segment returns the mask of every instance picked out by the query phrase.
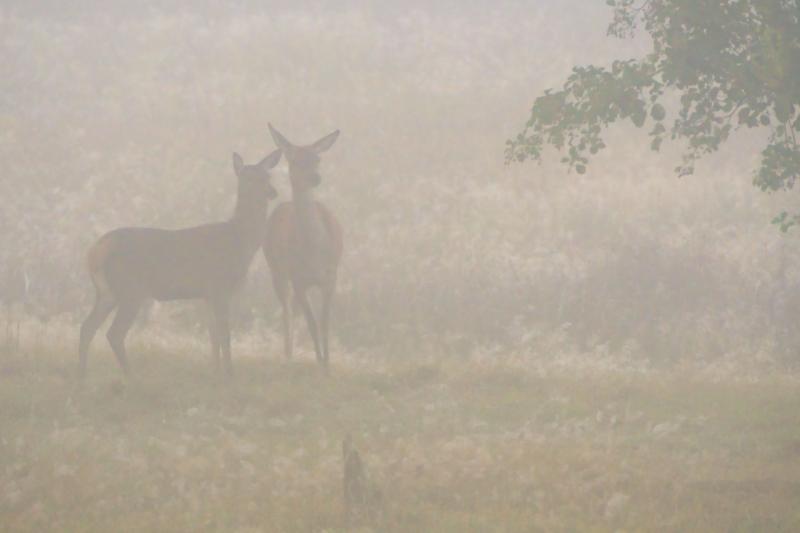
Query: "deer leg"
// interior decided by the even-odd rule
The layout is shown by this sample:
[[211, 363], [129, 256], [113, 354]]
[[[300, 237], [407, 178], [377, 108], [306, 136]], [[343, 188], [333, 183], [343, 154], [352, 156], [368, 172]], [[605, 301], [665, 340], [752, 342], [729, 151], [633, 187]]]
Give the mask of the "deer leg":
[[116, 304], [111, 300], [97, 296], [92, 310], [82, 324], [80, 331], [79, 354], [79, 375], [81, 378], [85, 377], [89, 347], [96, 333], [96, 332], [114, 308]]
[[223, 361], [226, 373], [229, 377], [233, 375], [233, 370], [231, 356], [231, 346], [229, 316], [229, 304], [226, 298], [214, 301], [213, 305], [218, 339], [220, 345], [223, 357]]
[[107, 333], [107, 338], [122, 370], [127, 376], [129, 373], [129, 368], [126, 355], [125, 340], [127, 334], [134, 322], [141, 304], [139, 300], [122, 301], [118, 309], [111, 326]]
[[287, 299], [283, 311], [283, 315], [285, 342], [285, 354], [287, 359], [291, 359], [293, 355], [294, 333], [293, 323], [294, 319], [294, 307], [293, 300], [294, 298], [291, 294]]
[[318, 329], [312, 308], [309, 301], [307, 292], [305, 289], [301, 290], [294, 289], [297, 291], [297, 298], [302, 308], [314, 346], [317, 361], [327, 368], [326, 363], [322, 355], [319, 339]]
[[214, 371], [218, 374], [220, 370], [220, 343], [216, 315], [216, 314], [211, 303], [209, 306], [209, 314], [208, 323], [212, 360], [214, 367]]
[[331, 309], [334, 295], [334, 286], [327, 286], [323, 288], [322, 295], [322, 303], [320, 320], [320, 324], [322, 340], [322, 348], [325, 365], [327, 366], [329, 362], [329, 325]]
[[293, 354], [293, 312], [292, 299], [290, 293], [290, 286], [287, 280], [274, 280], [274, 287], [282, 307], [282, 318], [284, 337], [284, 351], [286, 359], [291, 359]]

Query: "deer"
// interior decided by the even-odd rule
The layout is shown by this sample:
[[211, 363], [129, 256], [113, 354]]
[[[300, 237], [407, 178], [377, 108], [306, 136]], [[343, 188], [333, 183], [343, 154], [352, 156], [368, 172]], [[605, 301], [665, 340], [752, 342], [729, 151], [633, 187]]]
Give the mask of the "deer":
[[5, 342], [10, 351], [17, 353], [20, 349], [20, 318], [18, 314], [18, 307], [27, 303], [30, 287], [30, 278], [22, 260], [18, 258], [10, 260], [6, 265], [0, 284], [0, 299], [3, 303], [6, 313]]
[[[291, 359], [293, 350], [293, 301], [302, 308], [314, 347], [316, 358], [327, 374], [329, 371], [329, 322], [336, 285], [338, 268], [343, 250], [343, 233], [339, 221], [326, 206], [315, 199], [314, 190], [322, 182], [319, 172], [320, 154], [331, 148], [339, 136], [339, 129], [310, 144], [302, 146], [291, 143], [269, 123], [269, 129], [275, 143], [287, 159], [292, 196], [291, 201], [283, 202], [274, 209], [268, 220], [262, 250], [271, 272], [273, 287], [282, 307], [285, 358]], [[319, 326], [309, 301], [308, 290], [314, 287], [321, 289], [322, 299]]]
[[277, 192], [271, 183], [270, 171], [281, 160], [282, 151], [276, 150], [256, 164], [247, 166], [238, 152], [233, 154], [233, 167], [238, 183], [234, 213], [227, 221], [174, 230], [140, 227], [126, 227], [113, 230], [100, 237], [88, 251], [87, 262], [90, 277], [95, 289], [95, 300], [93, 308], [81, 326], [79, 345], [79, 377], [85, 378], [89, 346], [98, 329], [113, 310], [117, 310], [107, 334], [107, 339], [125, 376], [130, 375], [124, 341], [144, 301], [152, 299], [163, 301], [194, 299], [204, 300], [212, 312], [209, 327], [212, 357], [216, 373], [220, 368], [220, 349], [224, 357], [224, 369], [228, 378], [234, 373], [231, 358], [229, 315], [230, 301], [235, 290], [243, 281], [258, 249], [262, 245], [269, 201], [277, 197]]

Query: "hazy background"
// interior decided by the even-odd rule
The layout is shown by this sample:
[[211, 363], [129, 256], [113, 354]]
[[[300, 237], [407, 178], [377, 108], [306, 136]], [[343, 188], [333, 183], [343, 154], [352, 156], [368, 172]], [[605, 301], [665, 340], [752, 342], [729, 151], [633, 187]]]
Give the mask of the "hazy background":
[[[443, 2], [189, 2], [4, 2], [0, 15], [0, 267], [23, 262], [32, 284], [27, 310], [34, 319], [78, 324], [89, 309], [93, 292], [84, 267], [84, 252], [99, 235], [123, 224], [178, 228], [223, 219], [231, 213], [236, 184], [229, 157], [234, 149], [252, 163], [274, 149], [266, 127], [270, 121], [296, 143], [310, 142], [339, 127], [343, 136], [323, 160], [319, 197], [338, 215], [345, 229], [345, 249], [333, 332], [341, 347], [406, 358], [431, 346], [452, 353], [572, 354], [596, 359], [613, 352], [646, 363], [729, 359], [784, 364], [795, 360], [798, 337], [790, 328], [796, 315], [798, 260], [795, 235], [782, 236], [769, 222], [794, 196], [765, 196], [750, 185], [763, 139], [749, 133], [739, 135], [717, 155], [702, 161], [694, 177], [679, 179], [672, 173], [682, 146], [669, 145], [660, 153], [650, 153], [645, 132], [621, 127], [611, 130], [609, 148], [593, 161], [586, 175], [568, 174], [552, 152], [543, 164], [503, 165], [504, 141], [521, 129], [535, 96], [564, 80], [573, 65], [609, 63], [613, 58], [638, 57], [647, 51], [647, 40], [617, 41], [604, 34], [611, 12], [601, 1], [447, 1]], [[235, 307], [237, 328], [260, 335], [279, 330], [278, 306], [260, 253]], [[154, 310], [158, 323], [188, 334], [203, 332], [203, 317], [195, 304], [172, 304]], [[284, 162], [274, 176], [282, 201], [290, 198]]]
[[[796, 193], [765, 195], [750, 184], [765, 140], [756, 131], [738, 133], [688, 178], [675, 177], [683, 146], [670, 143], [654, 154], [645, 130], [615, 126], [584, 176], [567, 172], [551, 149], [540, 164], [504, 164], [505, 141], [522, 130], [536, 95], [563, 82], [573, 65], [608, 65], [613, 59], [641, 57], [650, 47], [646, 37], [622, 42], [605, 36], [612, 12], [604, 0], [469, 0], [396, 2], [0, 0], [0, 288], [18, 266], [26, 271], [31, 289], [23, 306], [21, 350], [6, 341], [0, 321], [0, 530], [19, 531], [442, 531], [800, 531], [800, 381], [796, 319], [800, 310], [798, 229], [785, 235], [769, 223], [779, 211], [798, 212]], [[94, 342], [86, 381], [77, 384], [77, 333], [94, 299], [84, 253], [101, 234], [125, 224], [177, 228], [226, 219], [232, 213], [236, 183], [230, 156], [235, 150], [252, 164], [273, 150], [268, 121], [296, 143], [309, 143], [339, 127], [343, 134], [323, 158], [318, 196], [339, 218], [345, 232], [329, 377], [315, 363], [305, 325], [297, 316], [298, 355], [284, 361], [279, 310], [261, 253], [233, 307], [233, 380], [212, 372], [202, 304], [189, 302], [154, 305], [128, 337], [133, 377], [125, 380], [101, 333]], [[342, 440], [349, 434], [362, 459], [368, 491], [361, 522], [349, 520], [344, 506]], [[284, 160], [273, 174], [282, 202], [291, 198]]]

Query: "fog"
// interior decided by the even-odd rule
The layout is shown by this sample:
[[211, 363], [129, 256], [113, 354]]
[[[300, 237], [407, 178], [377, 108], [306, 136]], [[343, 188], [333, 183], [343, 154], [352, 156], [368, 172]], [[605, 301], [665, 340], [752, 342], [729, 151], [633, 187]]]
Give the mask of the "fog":
[[[86, 2], [5, 2], [0, 8], [0, 262], [5, 336], [0, 357], [0, 523], [12, 530], [147, 530], [383, 531], [651, 529], [725, 529], [751, 511], [755, 530], [789, 524], [763, 517], [797, 495], [797, 480], [781, 461], [798, 453], [796, 430], [777, 437], [751, 434], [768, 415], [734, 416], [752, 405], [771, 405], [774, 425], [790, 424], [786, 400], [796, 392], [798, 257], [795, 232], [782, 233], [769, 221], [794, 200], [790, 194], [765, 195], [751, 184], [763, 140], [758, 131], [738, 132], [719, 152], [699, 162], [694, 176], [678, 178], [674, 171], [684, 146], [676, 141], [653, 153], [643, 131], [624, 125], [609, 129], [607, 145], [582, 175], [567, 171], [551, 148], [540, 163], [506, 164], [503, 147], [524, 125], [535, 97], [562, 83], [575, 65], [607, 65], [616, 58], [640, 58], [650, 50], [646, 35], [623, 41], [605, 35], [612, 14], [604, 2], [530, 0], [419, 2]], [[91, 347], [86, 381], [78, 382], [78, 332], [96, 296], [86, 265], [87, 252], [105, 232], [127, 225], [174, 229], [227, 220], [233, 214], [238, 182], [231, 153], [254, 165], [277, 148], [268, 123], [297, 145], [310, 144], [337, 129], [342, 133], [321, 157], [316, 198], [335, 214], [344, 234], [331, 320], [330, 376], [320, 372], [303, 314], [295, 310], [295, 356], [285, 360], [281, 308], [260, 249], [231, 302], [233, 379], [215, 374], [208, 352], [206, 308], [202, 301], [146, 302], [127, 340], [132, 377], [124, 378], [101, 330]], [[349, 513], [342, 442], [349, 434], [366, 470]], [[766, 479], [763, 499], [748, 507], [735, 489], [705, 501], [719, 483]], [[269, 208], [293, 199], [286, 156], [270, 173], [278, 195]], [[677, 509], [701, 509], [670, 522], [665, 500]], [[683, 485], [675, 470], [697, 478]]]

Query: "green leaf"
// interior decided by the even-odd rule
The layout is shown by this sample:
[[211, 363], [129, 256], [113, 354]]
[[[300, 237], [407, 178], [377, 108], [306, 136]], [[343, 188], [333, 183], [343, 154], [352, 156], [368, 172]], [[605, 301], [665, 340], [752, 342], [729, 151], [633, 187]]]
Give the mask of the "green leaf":
[[664, 107], [660, 104], [657, 103], [652, 106], [651, 111], [651, 116], [654, 120], [658, 121], [662, 121], [666, 117], [666, 113]]
[[631, 115], [631, 119], [634, 124], [637, 128], [641, 128], [644, 124], [646, 119], [646, 115], [643, 110], [637, 109]]
[[662, 123], [667, 117], [666, 109], [659, 100], [671, 92], [677, 96], [675, 118], [670, 128], [671, 138], [687, 141], [682, 163], [674, 170], [681, 176], [691, 174], [698, 159], [719, 149], [736, 125], [764, 129], [770, 142], [755, 173], [754, 184], [766, 191], [791, 189], [800, 175], [800, 149], [795, 138], [800, 136], [800, 12], [796, 0], [613, 0], [613, 21], [608, 28], [608, 35], [629, 38], [636, 27], [645, 27], [652, 43], [652, 50], [640, 59], [616, 59], [608, 66], [575, 66], [560, 91], [549, 90], [535, 102], [524, 136], [507, 153], [507, 161], [512, 155], [522, 159], [539, 155], [544, 144], [571, 151], [563, 162], [583, 174], [589, 156], [594, 155], [604, 145], [601, 136], [602, 130], [622, 119], [630, 119], [635, 126], [643, 128], [649, 116], [655, 123], [649, 134], [651, 149], [660, 150], [667, 130]]
[[656, 137], [652, 140], [651, 145], [651, 149], [654, 151], [659, 151], [662, 143], [663, 139], [662, 137]]
[[781, 95], [776, 99], [774, 108], [776, 117], [781, 123], [785, 123], [789, 121], [792, 117], [793, 111], [793, 104], [786, 95]]

